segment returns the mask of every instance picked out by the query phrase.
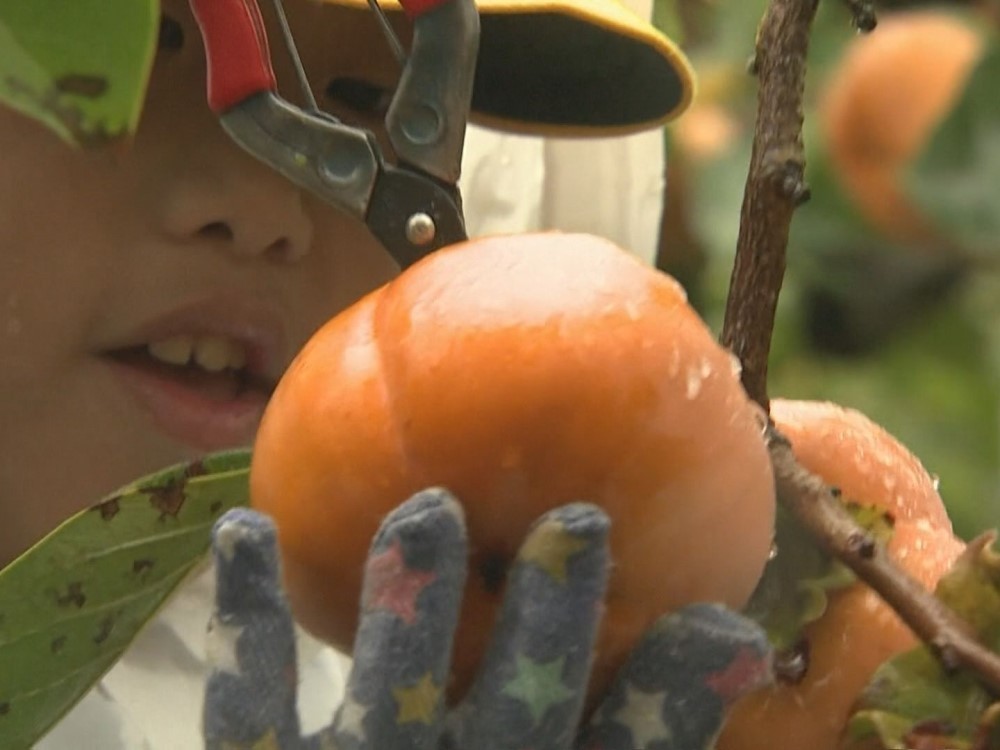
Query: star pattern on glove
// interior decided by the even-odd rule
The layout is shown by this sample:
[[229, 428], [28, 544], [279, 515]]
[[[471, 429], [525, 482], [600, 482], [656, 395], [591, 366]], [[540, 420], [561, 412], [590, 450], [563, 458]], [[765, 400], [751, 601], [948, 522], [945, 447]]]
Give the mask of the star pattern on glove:
[[393, 613], [409, 626], [416, 622], [418, 609], [415, 601], [423, 589], [435, 580], [434, 572], [414, 570], [407, 567], [398, 538], [393, 540], [389, 548], [371, 558], [367, 570], [368, 579], [371, 583], [365, 607], [369, 609], [382, 609]]
[[720, 670], [706, 676], [705, 682], [724, 702], [728, 702], [741, 695], [749, 688], [764, 682], [770, 673], [770, 661], [766, 656], [748, 647], [742, 647], [730, 663]]
[[568, 532], [563, 523], [555, 519], [547, 519], [539, 527], [525, 542], [518, 555], [520, 561], [534, 563], [555, 580], [563, 584], [567, 582], [567, 563], [572, 556], [587, 547], [586, 541]]
[[561, 656], [546, 663], [537, 662], [524, 655], [517, 655], [517, 673], [502, 689], [503, 694], [521, 700], [526, 704], [531, 715], [536, 724], [550, 707], [573, 696], [574, 692], [563, 684], [562, 677], [567, 656]]
[[626, 701], [611, 717], [614, 721], [624, 726], [631, 732], [633, 743], [636, 748], [647, 748], [654, 742], [673, 740], [673, 733], [664, 721], [663, 712], [667, 695], [666, 691], [646, 692], [636, 688], [630, 684], [626, 688]]
[[271, 729], [266, 734], [259, 738], [249, 745], [239, 744], [227, 742], [222, 743], [221, 750], [281, 750], [275, 729]]
[[435, 717], [435, 713], [441, 698], [441, 688], [435, 684], [431, 674], [427, 671], [415, 685], [407, 688], [397, 687], [392, 691], [398, 705], [398, 711], [396, 720], [398, 724], [413, 722], [419, 722], [430, 725]]
[[[527, 750], [568, 746], [584, 705], [587, 673], [608, 564], [607, 521], [596, 507], [578, 503], [552, 510], [529, 534], [511, 574], [491, 653], [464, 704], [449, 713], [443, 697], [453, 625], [458, 619], [468, 551], [458, 503], [442, 492], [430, 490], [415, 496], [389, 516], [372, 545], [366, 570], [358, 641], [343, 703], [328, 727], [302, 738], [296, 707], [295, 633], [290, 610], [281, 595], [276, 539], [263, 515], [244, 509], [232, 510], [213, 538], [217, 577], [217, 600], [209, 635], [213, 670], [206, 689], [204, 730], [207, 750], [331, 750], [347, 747], [391, 749], [451, 747], [505, 747]], [[576, 741], [585, 750], [643, 750], [670, 745], [692, 750], [710, 747], [721, 726], [723, 704], [772, 678], [773, 653], [762, 628], [720, 605], [694, 604], [661, 619], [637, 645], [601, 707]], [[420, 560], [420, 569], [407, 564], [407, 559]]]

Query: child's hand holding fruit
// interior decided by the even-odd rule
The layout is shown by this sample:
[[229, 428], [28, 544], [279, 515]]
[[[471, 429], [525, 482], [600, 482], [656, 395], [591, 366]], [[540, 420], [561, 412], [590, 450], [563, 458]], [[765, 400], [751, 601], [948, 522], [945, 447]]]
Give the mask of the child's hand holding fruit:
[[739, 696], [770, 681], [771, 651], [761, 628], [720, 605], [694, 604], [662, 618], [643, 637], [590, 722], [581, 729], [592, 650], [609, 568], [607, 515], [595, 505], [564, 505], [545, 514], [531, 529], [510, 569], [502, 609], [481, 669], [466, 697], [451, 709], [443, 698], [465, 574], [468, 542], [461, 506], [444, 490], [426, 490], [390, 512], [376, 536], [367, 559], [360, 620], [345, 697], [328, 727], [312, 738], [301, 738], [296, 709], [295, 648], [291, 615], [280, 588], [274, 526], [262, 513], [235, 510], [217, 523], [213, 543], [218, 579], [218, 604], [211, 631], [217, 662], [208, 686], [205, 715], [206, 746], [211, 750], [246, 748], [365, 748], [376, 750], [414, 748], [634, 750], [641, 747], [704, 749], [716, 738], [726, 709]]

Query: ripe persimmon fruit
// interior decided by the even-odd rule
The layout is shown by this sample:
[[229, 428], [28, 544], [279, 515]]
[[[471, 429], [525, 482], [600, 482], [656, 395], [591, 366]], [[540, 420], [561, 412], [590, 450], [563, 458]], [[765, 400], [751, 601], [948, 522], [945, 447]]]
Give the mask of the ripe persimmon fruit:
[[[820, 619], [807, 626], [803, 634], [808, 644], [808, 669], [802, 681], [794, 685], [779, 683], [741, 698], [733, 707], [717, 746], [717, 750], [772, 750], [779, 747], [834, 750], [850, 716], [851, 707], [879, 665], [892, 656], [917, 646], [919, 640], [880, 597], [863, 582], [856, 582], [845, 589], [831, 593], [827, 609]], [[779, 431], [789, 439], [798, 462], [840, 490], [843, 498], [885, 510], [895, 519], [887, 553], [930, 591], [963, 550], [964, 544], [955, 537], [934, 481], [915, 456], [891, 435], [860, 412], [829, 403], [775, 399], [771, 403], [771, 415]]]
[[251, 502], [276, 520], [287, 588], [294, 612], [307, 629], [341, 649], [350, 650], [357, 622], [362, 569], [370, 540], [387, 512], [421, 489], [437, 485], [451, 491], [464, 506], [470, 546], [469, 571], [453, 656], [452, 699], [464, 692], [485, 649], [503, 591], [503, 574], [534, 520], [553, 507], [578, 500], [599, 504], [609, 515], [612, 564], [605, 614], [597, 643], [590, 695], [603, 690], [640, 635], [661, 615], [694, 601], [720, 602], [738, 609], [748, 600], [765, 565], [773, 535], [775, 483], [762, 434], [761, 412], [745, 395], [734, 362], [689, 305], [681, 285], [610, 242], [590, 235], [549, 232], [471, 240], [434, 253], [328, 322], [304, 347], [281, 381], [265, 413], [255, 447], [251, 475]]
[[941, 8], [890, 12], [882, 15], [876, 31], [855, 38], [831, 73], [826, 85], [819, 115], [832, 169], [861, 214], [886, 236], [899, 240], [919, 240], [931, 235], [934, 229], [905, 195], [901, 176], [929, 141], [936, 127], [957, 103], [983, 47], [982, 35], [955, 13]]

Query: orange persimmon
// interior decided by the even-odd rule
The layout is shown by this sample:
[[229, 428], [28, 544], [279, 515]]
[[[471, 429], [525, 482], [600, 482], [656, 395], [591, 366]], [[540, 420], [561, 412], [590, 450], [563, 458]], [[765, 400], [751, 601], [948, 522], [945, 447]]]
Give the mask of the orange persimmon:
[[754, 589], [767, 558], [773, 534], [774, 486], [759, 410], [745, 395], [732, 359], [687, 302], [681, 285], [608, 241], [588, 235], [550, 232], [472, 240], [434, 253], [327, 323], [305, 346], [280, 383], [265, 414], [255, 447], [251, 478], [252, 504], [276, 519], [288, 593], [296, 614], [308, 629], [341, 649], [350, 650], [357, 621], [362, 568], [371, 538], [385, 514], [419, 489], [441, 485], [455, 494], [464, 507], [470, 542], [469, 571], [454, 653], [452, 697], [464, 691], [483, 652], [503, 592], [495, 574], [511, 561], [534, 519], [555, 506], [581, 500], [601, 505], [611, 517], [611, 571], [606, 613], [598, 639], [592, 693], [603, 689], [638, 637], [658, 616], [691, 602], [715, 601], [740, 609]]
[[[717, 745], [718, 750], [772, 750], [779, 747], [835, 750], [850, 714], [851, 706], [878, 666], [888, 658], [919, 645], [916, 637], [872, 589], [858, 581], [847, 588], [831, 594], [827, 610], [820, 619], [807, 626], [803, 634], [808, 646], [808, 668], [803, 680], [795, 685], [778, 683], [740, 699], [733, 708]], [[775, 426], [791, 441], [793, 451], [801, 464], [841, 490], [843, 499], [876, 506], [895, 519], [887, 553], [925, 587], [931, 590], [965, 547], [955, 536], [934, 482], [916, 457], [881, 427], [857, 411], [829, 403], [775, 399], [770, 405]]]
[[834, 172], [860, 213], [888, 237], [900, 240], [921, 240], [934, 231], [927, 220], [906, 196], [902, 185], [903, 173], [928, 142], [937, 126], [957, 103], [983, 47], [983, 35], [953, 12], [945, 9], [922, 9], [886, 13], [872, 33], [855, 38], [828, 78], [819, 112], [823, 135]]

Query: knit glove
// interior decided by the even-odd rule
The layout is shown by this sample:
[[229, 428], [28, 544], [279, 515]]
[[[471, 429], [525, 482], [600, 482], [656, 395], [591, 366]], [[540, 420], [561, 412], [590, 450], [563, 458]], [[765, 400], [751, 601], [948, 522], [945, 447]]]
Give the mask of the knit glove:
[[296, 708], [297, 680], [293, 621], [280, 582], [280, 564], [273, 522], [250, 509], [231, 510], [216, 523], [211, 538], [217, 578], [216, 606], [209, 628], [211, 671], [206, 690], [203, 727], [207, 750], [571, 750], [700, 750], [711, 747], [729, 705], [739, 696], [772, 680], [772, 654], [766, 636], [756, 624], [717, 604], [696, 604], [661, 618], [642, 638], [588, 722], [581, 726], [593, 645], [600, 620], [609, 567], [608, 518], [599, 507], [583, 503], [563, 506], [544, 514], [530, 530], [509, 573], [503, 604], [477, 679], [459, 705], [450, 708], [442, 698], [466, 571], [467, 543], [461, 506], [446, 491], [433, 489], [418, 493], [387, 516], [372, 542], [366, 565], [359, 624], [345, 696], [326, 729], [302, 737]]

